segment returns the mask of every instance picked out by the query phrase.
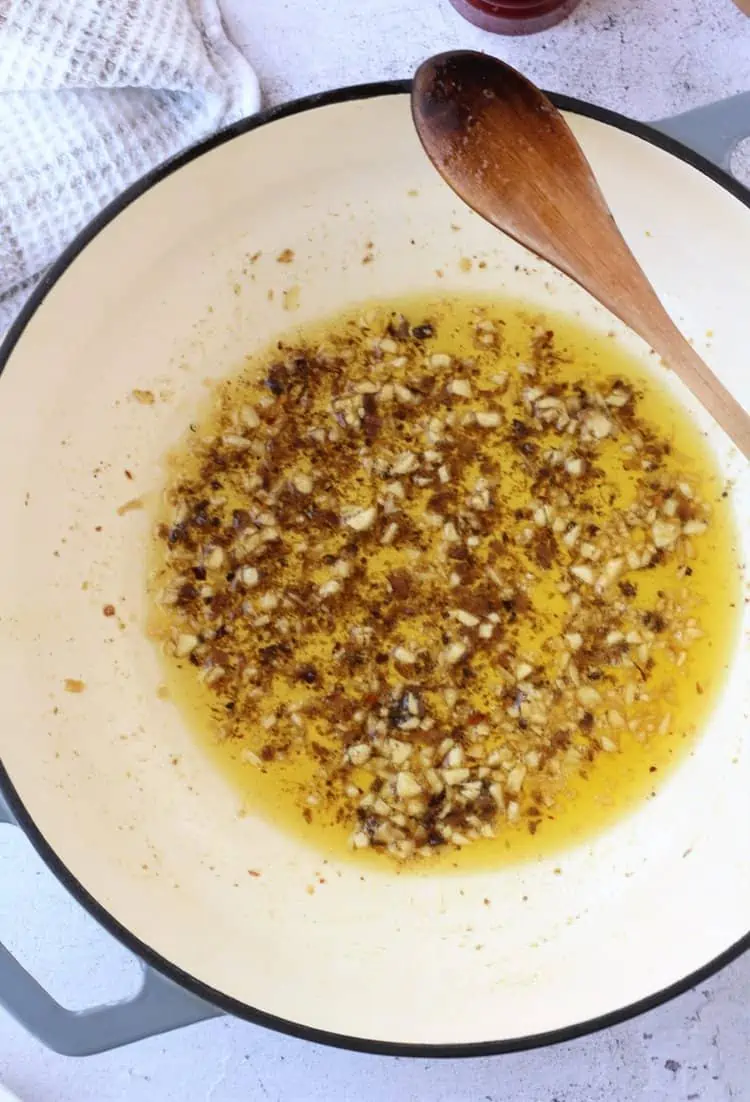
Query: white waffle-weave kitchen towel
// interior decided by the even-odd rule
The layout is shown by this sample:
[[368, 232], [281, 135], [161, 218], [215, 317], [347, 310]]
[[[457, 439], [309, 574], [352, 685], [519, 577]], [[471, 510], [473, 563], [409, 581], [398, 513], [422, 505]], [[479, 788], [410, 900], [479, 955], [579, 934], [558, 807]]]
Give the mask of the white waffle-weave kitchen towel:
[[258, 109], [260, 92], [254, 71], [226, 35], [216, 0], [0, 0], [0, 338], [41, 272], [101, 207], [150, 168], [220, 127]]

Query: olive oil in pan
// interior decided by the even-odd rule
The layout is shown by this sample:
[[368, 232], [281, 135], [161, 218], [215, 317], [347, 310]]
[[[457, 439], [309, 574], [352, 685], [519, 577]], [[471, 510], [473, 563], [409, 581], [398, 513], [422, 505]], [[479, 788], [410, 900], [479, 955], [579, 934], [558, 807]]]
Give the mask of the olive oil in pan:
[[245, 813], [263, 815], [320, 851], [376, 866], [393, 857], [410, 872], [478, 868], [547, 855], [592, 837], [650, 796], [693, 745], [712, 708], [736, 643], [740, 576], [731, 511], [716, 463], [702, 436], [665, 387], [609, 338], [568, 317], [532, 314], [520, 303], [450, 297], [373, 304], [294, 335], [221, 384], [195, 438], [170, 460], [167, 503], [154, 544], [150, 586], [169, 693], [205, 748], [208, 760], [231, 778]]

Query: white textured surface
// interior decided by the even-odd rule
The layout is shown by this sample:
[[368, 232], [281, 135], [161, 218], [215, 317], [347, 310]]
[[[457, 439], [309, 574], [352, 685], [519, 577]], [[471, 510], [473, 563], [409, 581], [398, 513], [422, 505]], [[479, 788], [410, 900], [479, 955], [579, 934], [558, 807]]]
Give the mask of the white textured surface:
[[477, 48], [499, 55], [548, 89], [577, 96], [640, 118], [655, 118], [747, 89], [750, 78], [750, 24], [730, 0], [584, 0], [575, 15], [552, 31], [530, 38], [503, 38], [482, 32], [459, 17], [447, 0], [319, 0], [304, 3], [299, 0], [231, 0], [223, 5], [230, 32], [252, 59], [267, 96], [274, 102], [328, 87], [369, 80], [408, 76], [418, 60], [447, 48]]
[[[455, 1062], [392, 1060], [326, 1050], [223, 1019], [85, 1061], [66, 1060], [46, 1051], [0, 1013], [0, 1080], [27, 1102], [182, 1102], [347, 1101], [352, 1098], [444, 1102], [632, 1102], [750, 1100], [750, 956], [666, 1007], [613, 1030], [557, 1048], [508, 1057]], [[750, 25], [728, 0], [584, 0], [576, 20], [535, 39], [508, 41], [483, 35], [458, 18], [445, 0], [224, 0], [233, 34], [258, 70], [268, 98], [274, 102], [324, 87], [408, 74], [419, 58], [451, 46], [479, 46], [499, 53], [545, 86], [612, 107], [637, 117], [656, 118], [745, 89], [750, 85]], [[0, 934], [64, 1003], [78, 1007], [132, 990], [135, 973], [133, 963], [69, 899], [14, 830], [0, 827]]]

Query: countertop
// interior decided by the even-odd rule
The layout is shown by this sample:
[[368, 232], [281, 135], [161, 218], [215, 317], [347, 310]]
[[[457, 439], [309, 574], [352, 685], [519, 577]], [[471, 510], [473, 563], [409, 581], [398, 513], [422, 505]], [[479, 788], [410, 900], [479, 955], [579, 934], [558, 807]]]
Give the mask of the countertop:
[[[750, 1101], [750, 959], [746, 956], [703, 985], [665, 1006], [617, 1028], [572, 1043], [530, 1053], [458, 1062], [378, 1058], [326, 1049], [223, 1018], [86, 1060], [65, 1059], [46, 1050], [0, 1012], [0, 1082], [28, 1102], [296, 1102], [400, 1099], [418, 1102], [664, 1102]], [[528, 39], [502, 39], [481, 33], [459, 18], [445, 0], [223, 0], [228, 27], [258, 71], [268, 104], [342, 84], [407, 76], [423, 56], [460, 45], [498, 53], [546, 88], [574, 95], [644, 120], [663, 117], [750, 88], [750, 23], [729, 0], [585, 0], [575, 17], [551, 32]], [[16, 830], [0, 826], [0, 936], [63, 1003], [77, 1008], [121, 996], [137, 985], [136, 963], [72, 902]], [[737, 161], [739, 173], [749, 181], [747, 153]]]

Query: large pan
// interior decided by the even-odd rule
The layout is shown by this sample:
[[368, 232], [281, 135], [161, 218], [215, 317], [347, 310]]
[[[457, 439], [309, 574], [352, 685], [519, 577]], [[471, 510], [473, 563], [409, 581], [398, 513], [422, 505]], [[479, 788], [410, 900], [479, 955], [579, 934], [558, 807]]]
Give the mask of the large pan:
[[[331, 863], [320, 886], [321, 856], [260, 818], [237, 816], [237, 795], [210, 766], [173, 704], [159, 698], [160, 664], [144, 629], [148, 510], [120, 507], [159, 488], [164, 453], [179, 438], [205, 393], [205, 385], [288, 325], [331, 313], [357, 300], [414, 291], [490, 290], [581, 313], [592, 325], [611, 329], [615, 322], [582, 292], [538, 263], [460, 206], [426, 162], [412, 129], [405, 83], [351, 89], [310, 99], [241, 123], [168, 164], [129, 191], [80, 236], [42, 284], [2, 348], [0, 389], [0, 790], [12, 815], [56, 874], [93, 915], [154, 969], [136, 1004], [66, 1017], [6, 954], [0, 956], [0, 996], [36, 1032], [65, 1052], [91, 1051], [223, 1011], [312, 1039], [378, 1052], [456, 1055], [506, 1051], [566, 1038], [613, 1023], [683, 990], [736, 956], [750, 943], [749, 605], [725, 690], [700, 744], [652, 800], [589, 844], [536, 863], [462, 876], [414, 878]], [[651, 129], [570, 100], [560, 100], [628, 240], [674, 316], [740, 401], [750, 406], [749, 196], [723, 172]], [[750, 549], [750, 482], [746, 466], [701, 412], [695, 410], [730, 478], [746, 561]], [[709, 154], [740, 134], [729, 113], [705, 133]], [[482, 252], [487, 268], [460, 271], [459, 257]], [[128, 399], [135, 388], [153, 390], [161, 399], [148, 407]], [[645, 349], [616, 326], [619, 338], [645, 359]], [[85, 692], [65, 693], [66, 678], [85, 681]], [[374, 242], [375, 263], [360, 263], [367, 241]], [[275, 256], [293, 248], [295, 263], [278, 266]], [[114, 603], [119, 617], [102, 617], [103, 604]]]

